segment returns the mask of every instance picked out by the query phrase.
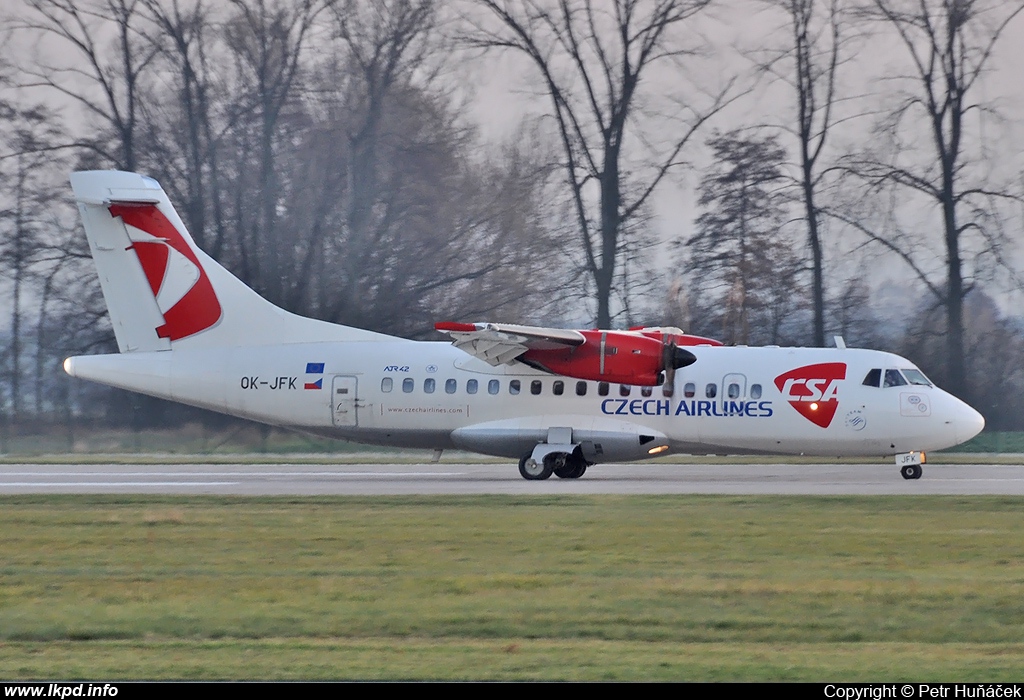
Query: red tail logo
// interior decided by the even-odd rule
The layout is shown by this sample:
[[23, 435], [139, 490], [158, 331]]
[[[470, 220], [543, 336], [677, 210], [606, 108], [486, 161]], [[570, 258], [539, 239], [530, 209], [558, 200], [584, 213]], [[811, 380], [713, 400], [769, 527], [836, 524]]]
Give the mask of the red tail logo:
[[846, 363], [821, 363], [797, 368], [776, 377], [774, 381], [776, 386], [794, 409], [816, 425], [826, 428], [830, 425], [838, 407], [837, 382], [846, 378]]
[[193, 251], [179, 232], [154, 204], [142, 203], [115, 203], [108, 208], [112, 216], [121, 217], [124, 223], [152, 236], [154, 240], [134, 240], [132, 246], [142, 266], [165, 323], [155, 329], [159, 337], [174, 341], [193, 335], [214, 325], [221, 318], [222, 310], [212, 285]]

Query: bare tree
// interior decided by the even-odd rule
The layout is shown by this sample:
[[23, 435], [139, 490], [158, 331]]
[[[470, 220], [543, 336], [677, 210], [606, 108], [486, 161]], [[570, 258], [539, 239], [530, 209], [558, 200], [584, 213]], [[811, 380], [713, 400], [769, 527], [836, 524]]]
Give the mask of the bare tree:
[[151, 174], [161, 179], [172, 200], [180, 203], [182, 214], [190, 233], [199, 245], [216, 257], [220, 256], [226, 234], [224, 213], [219, 193], [221, 176], [217, 148], [220, 133], [227, 125], [217, 123], [231, 120], [225, 114], [238, 114], [227, 106], [233, 103], [225, 88], [226, 80], [218, 76], [214, 64], [223, 44], [214, 13], [205, 0], [184, 3], [180, 0], [142, 0], [148, 18], [156, 29], [154, 35], [159, 51], [153, 63], [153, 70], [171, 89], [153, 94], [145, 126], [147, 146], [143, 159]]
[[[388, 110], [402, 109], [401, 102], [418, 89], [412, 87], [414, 76], [420, 75], [419, 87], [430, 87], [433, 71], [428, 61], [438, 46], [436, 7], [433, 0], [379, 2], [369, 5], [352, 0], [341, 0], [332, 6], [333, 27], [342, 49], [339, 58], [345, 65], [341, 79], [343, 89], [337, 95], [345, 104], [332, 106], [346, 117], [338, 121], [347, 144], [347, 157], [342, 162], [344, 218], [348, 249], [341, 259], [343, 284], [329, 314], [333, 319], [359, 314], [360, 296], [358, 287], [368, 256], [372, 255], [381, 224], [381, 210], [374, 205], [387, 197], [382, 189], [385, 168], [381, 160], [396, 135], [384, 132], [403, 121], [388, 119]], [[307, 258], [318, 248], [310, 246]]]
[[317, 17], [324, 8], [322, 0], [301, 0], [294, 3], [270, 0], [230, 0], [235, 10], [226, 27], [226, 38], [240, 78], [251, 86], [242, 106], [252, 116], [254, 129], [253, 143], [256, 170], [254, 215], [240, 221], [246, 234], [245, 244], [240, 248], [243, 276], [275, 303], [282, 303], [286, 284], [283, 276], [284, 243], [277, 227], [283, 188], [276, 165], [278, 153], [286, 136], [284, 129], [286, 107], [295, 100], [302, 62]]
[[484, 158], [475, 158], [472, 134], [458, 124], [456, 110], [440, 97], [406, 84], [394, 87], [373, 139], [373, 187], [360, 189], [368, 215], [351, 227], [351, 141], [338, 136], [358, 127], [362, 118], [339, 105], [319, 109], [294, 154], [282, 161], [293, 193], [288, 203], [287, 227], [296, 245], [291, 278], [307, 277], [293, 286], [293, 304], [327, 320], [413, 336], [429, 332], [438, 315], [461, 317], [509, 309], [519, 302], [523, 311], [539, 306], [533, 291], [548, 286], [551, 277], [537, 268], [550, 256], [551, 241], [542, 218], [546, 208], [541, 194], [550, 179], [529, 148], [508, 149]]
[[95, 120], [101, 132], [98, 138], [76, 141], [77, 145], [91, 150], [104, 160], [126, 170], [135, 170], [138, 162], [137, 137], [144, 101], [144, 74], [156, 52], [153, 42], [145, 34], [146, 21], [141, 12], [142, 0], [27, 0], [28, 11], [13, 24], [20, 31], [33, 33], [37, 40], [35, 56], [18, 67], [23, 77], [19, 87], [46, 89], [68, 98], [83, 110], [87, 117]]
[[764, 63], [763, 67], [791, 86], [795, 100], [795, 128], [786, 125], [784, 129], [796, 138], [799, 154], [799, 185], [807, 229], [807, 241], [810, 249], [812, 278], [810, 288], [813, 313], [813, 343], [819, 347], [825, 344], [826, 295], [821, 227], [822, 211], [818, 201], [824, 183], [825, 171], [822, 167], [822, 156], [834, 128], [841, 118], [837, 113], [840, 100], [837, 90], [839, 70], [849, 57], [842, 54], [848, 43], [848, 36], [844, 36], [849, 17], [843, 0], [763, 0], [786, 14], [791, 32], [789, 44], [785, 50]]
[[561, 142], [564, 173], [573, 204], [587, 273], [593, 281], [597, 305], [596, 322], [602, 328], [611, 327], [613, 290], [617, 264], [623, 249], [621, 238], [630, 220], [639, 214], [665, 176], [681, 163], [680, 154], [698, 128], [725, 105], [728, 87], [711, 97], [707, 107], [697, 108], [693, 96], [676, 106], [676, 113], [688, 115], [676, 121], [643, 119], [642, 103], [651, 103], [665, 89], [649, 80], [661, 64], [677, 67], [692, 50], [681, 37], [691, 19], [707, 7], [709, 0], [526, 0], [477, 0], [488, 18], [475, 21], [466, 41], [472, 47], [513, 51], [526, 57], [540, 77]]
[[30, 349], [32, 321], [25, 318], [25, 310], [34, 300], [36, 283], [43, 274], [48, 263], [61, 255], [48, 235], [48, 213], [54, 209], [53, 201], [56, 197], [51, 177], [61, 166], [52, 153], [52, 145], [61, 138], [61, 130], [52, 113], [40, 106], [19, 109], [4, 105], [0, 108], [2, 156], [0, 199], [5, 204], [0, 209], [0, 269], [11, 284], [10, 345], [8, 351], [8, 366], [5, 371], [10, 383], [12, 417], [16, 423], [24, 407], [23, 396], [28, 393], [23, 383], [26, 354]]
[[968, 116], [992, 109], [975, 97], [993, 54], [993, 49], [1008, 24], [1024, 10], [1024, 3], [989, 0], [874, 0], [862, 10], [863, 17], [892, 31], [909, 57], [910, 73], [902, 78], [907, 88], [882, 128], [887, 152], [864, 155], [850, 160], [850, 171], [867, 181], [873, 192], [881, 193], [889, 187], [918, 196], [938, 214], [944, 254], [944, 283], [934, 282], [920, 254], [899, 238], [883, 234], [853, 216], [844, 219], [903, 258], [926, 285], [944, 309], [945, 325], [946, 384], [953, 393], [966, 395], [964, 299], [975, 283], [964, 259], [972, 237], [979, 242], [975, 249], [999, 257], [1001, 245], [991, 224], [993, 218], [992, 200], [1009, 196], [1008, 191], [978, 178], [977, 166], [983, 152], [979, 134]]

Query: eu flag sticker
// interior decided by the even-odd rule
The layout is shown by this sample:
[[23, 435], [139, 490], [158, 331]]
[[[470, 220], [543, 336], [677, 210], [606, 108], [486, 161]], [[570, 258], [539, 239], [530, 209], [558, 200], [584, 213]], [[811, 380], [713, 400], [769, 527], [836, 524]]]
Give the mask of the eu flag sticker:
[[322, 363], [307, 363], [305, 372], [308, 374], [323, 374], [324, 372], [325, 363], [321, 362]]

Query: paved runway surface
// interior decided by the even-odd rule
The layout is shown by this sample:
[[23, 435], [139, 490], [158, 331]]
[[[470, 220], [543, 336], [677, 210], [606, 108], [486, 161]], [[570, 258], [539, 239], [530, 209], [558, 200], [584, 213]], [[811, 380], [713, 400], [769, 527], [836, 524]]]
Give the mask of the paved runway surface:
[[442, 463], [434, 464], [351, 464], [337, 465], [281, 464], [239, 465], [34, 465], [12, 464], [0, 466], [0, 494], [49, 493], [115, 493], [275, 495], [502, 494], [858, 494], [979, 494], [1024, 495], [1024, 465], [925, 465], [923, 478], [914, 482], [902, 479], [894, 465], [801, 464], [691, 465], [656, 464], [600, 465], [591, 468], [581, 479], [531, 482], [521, 479], [515, 464]]

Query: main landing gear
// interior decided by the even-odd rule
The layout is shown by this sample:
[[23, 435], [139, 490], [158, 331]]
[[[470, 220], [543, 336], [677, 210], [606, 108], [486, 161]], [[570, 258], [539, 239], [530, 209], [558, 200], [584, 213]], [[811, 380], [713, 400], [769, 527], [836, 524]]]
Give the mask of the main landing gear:
[[560, 478], [573, 479], [581, 477], [586, 471], [588, 464], [582, 457], [561, 452], [556, 452], [545, 455], [541, 463], [532, 458], [532, 453], [521, 458], [519, 464], [519, 471], [526, 480], [543, 480], [548, 478], [553, 474]]

